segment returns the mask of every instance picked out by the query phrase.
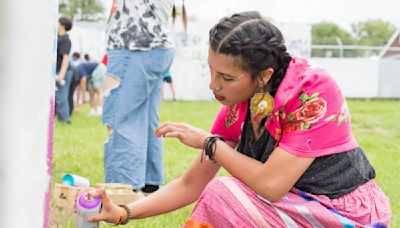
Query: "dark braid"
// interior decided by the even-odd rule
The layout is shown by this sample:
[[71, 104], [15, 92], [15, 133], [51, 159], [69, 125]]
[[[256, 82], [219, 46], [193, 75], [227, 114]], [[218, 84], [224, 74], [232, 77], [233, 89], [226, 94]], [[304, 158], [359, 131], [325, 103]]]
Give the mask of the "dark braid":
[[270, 67], [274, 69], [274, 73], [270, 81], [272, 90], [269, 92], [274, 96], [285, 74], [290, 61], [291, 57], [286, 48], [283, 37], [279, 29], [266, 20], [262, 18], [258, 12], [252, 11], [235, 14], [222, 19], [210, 30], [209, 37], [210, 48], [215, 52], [232, 56], [237, 58], [242, 69], [251, 73], [253, 80], [257, 78], [262, 71]]

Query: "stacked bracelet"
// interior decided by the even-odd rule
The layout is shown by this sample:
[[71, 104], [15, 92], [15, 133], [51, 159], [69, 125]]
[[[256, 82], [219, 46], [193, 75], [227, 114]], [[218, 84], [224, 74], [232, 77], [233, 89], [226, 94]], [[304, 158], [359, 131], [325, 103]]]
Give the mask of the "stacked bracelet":
[[217, 162], [214, 157], [215, 156], [216, 146], [216, 141], [219, 140], [224, 141], [224, 140], [221, 136], [217, 135], [213, 135], [215, 136], [210, 136], [205, 139], [203, 147], [203, 152], [201, 158], [201, 163], [203, 160], [203, 154], [205, 155], [207, 159], [209, 159], [214, 163], [216, 163]]
[[123, 220], [122, 221], [123, 216], [123, 212], [120, 216], [118, 220], [115, 224], [116, 225], [125, 225], [130, 221], [131, 211], [129, 207], [125, 205], [117, 205], [122, 208], [126, 211], [127, 217]]

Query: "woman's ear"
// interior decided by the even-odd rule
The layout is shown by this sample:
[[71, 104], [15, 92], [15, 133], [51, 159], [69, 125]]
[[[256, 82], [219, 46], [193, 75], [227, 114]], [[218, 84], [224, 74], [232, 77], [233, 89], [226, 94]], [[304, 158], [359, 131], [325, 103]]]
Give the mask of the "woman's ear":
[[260, 87], [264, 87], [270, 80], [274, 72], [274, 69], [270, 67], [266, 69], [261, 72], [258, 82]]

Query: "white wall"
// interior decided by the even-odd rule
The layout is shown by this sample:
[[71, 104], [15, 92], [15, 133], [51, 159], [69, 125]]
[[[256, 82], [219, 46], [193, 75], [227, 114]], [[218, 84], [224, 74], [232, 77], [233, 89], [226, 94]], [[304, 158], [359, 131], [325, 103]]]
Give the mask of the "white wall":
[[55, 58], [54, 51], [56, 47], [57, 14], [58, 0], [28, 1], [17, 0], [9, 1], [1, 0], [0, 5], [0, 125], [0, 226], [5, 228], [14, 227], [18, 228], [33, 227], [44, 227], [46, 210], [49, 202], [45, 200], [46, 192], [49, 188], [50, 178], [48, 174], [47, 152], [50, 104], [50, 99], [54, 91], [54, 79], [52, 69]]
[[400, 98], [400, 57], [395, 58], [394, 57], [390, 58], [386, 58], [380, 61], [379, 70], [380, 77], [379, 82], [379, 89], [378, 93], [379, 97], [394, 98]]
[[335, 79], [339, 85], [343, 92], [346, 97], [359, 98], [370, 98], [378, 96], [379, 68], [379, 59], [353, 58], [312, 58], [311, 61], [316, 64], [326, 69]]
[[83, 60], [83, 54], [89, 54], [93, 59], [97, 61], [101, 61], [106, 49], [105, 42], [106, 37], [105, 36], [105, 31], [106, 23], [105, 21], [91, 22], [85, 22], [80, 21], [78, 22], [74, 22], [73, 27], [69, 33], [72, 45], [71, 50], [71, 56], [73, 52], [79, 52]]
[[[213, 98], [213, 95], [208, 88], [210, 78], [207, 60], [208, 50], [208, 41], [207, 34], [212, 25], [216, 23], [218, 19], [210, 19], [206, 20], [193, 17], [189, 19], [189, 22], [187, 34], [183, 32], [183, 27], [181, 22], [181, 18], [177, 18], [176, 23], [173, 27], [172, 34], [175, 45], [175, 56], [171, 71], [177, 99], [192, 100], [208, 100]], [[165, 87], [165, 98], [169, 99], [169, 89]]]
[[[213, 95], [209, 88], [208, 88], [210, 80], [209, 67], [206, 60], [208, 50], [203, 48], [180, 48], [176, 50], [176, 56], [173, 64], [171, 69], [173, 82], [175, 87], [176, 97], [177, 99], [192, 100], [208, 100], [213, 98]], [[165, 87], [165, 98], [170, 97]]]

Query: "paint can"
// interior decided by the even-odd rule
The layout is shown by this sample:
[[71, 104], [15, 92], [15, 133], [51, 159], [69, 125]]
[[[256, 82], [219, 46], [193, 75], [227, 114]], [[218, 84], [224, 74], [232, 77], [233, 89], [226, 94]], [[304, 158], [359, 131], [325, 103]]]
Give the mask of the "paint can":
[[89, 199], [87, 193], [88, 192], [84, 192], [79, 195], [77, 199], [76, 208], [77, 209], [76, 226], [78, 228], [98, 228], [99, 226], [99, 222], [88, 222], [86, 217], [99, 214], [101, 206], [101, 201], [100, 197], [97, 197]]

